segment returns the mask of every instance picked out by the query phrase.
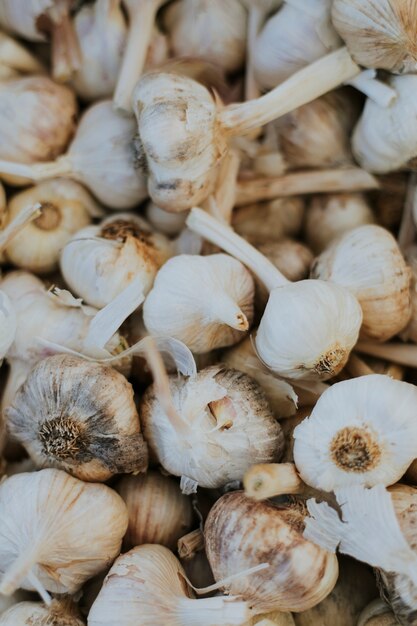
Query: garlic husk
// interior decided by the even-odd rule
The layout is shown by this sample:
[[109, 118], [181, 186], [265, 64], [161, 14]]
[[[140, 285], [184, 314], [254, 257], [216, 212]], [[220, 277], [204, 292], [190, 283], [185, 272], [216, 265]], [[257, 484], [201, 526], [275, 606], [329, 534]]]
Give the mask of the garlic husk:
[[175, 213], [169, 212], [163, 209], [162, 209], [152, 202], [148, 202], [145, 212], [146, 218], [153, 227], [161, 233], [167, 236], [172, 237], [179, 235], [185, 225], [185, 221], [187, 216], [187, 212]]
[[128, 476], [121, 479], [115, 486], [116, 490], [125, 502], [129, 516], [129, 524], [124, 540], [124, 546], [127, 550], [133, 547], [144, 544], [151, 543], [163, 545], [172, 550], [176, 549], [178, 539], [191, 529], [193, 521], [194, 514], [190, 498], [182, 494], [177, 481], [156, 471], [150, 471], [142, 476]]
[[53, 600], [50, 606], [36, 602], [21, 602], [12, 607], [0, 617], [0, 626], [29, 626], [32, 624], [39, 626], [47, 626], [51, 624], [55, 626], [84, 626], [85, 624], [77, 608], [71, 601], [62, 600]]
[[[254, 283], [252, 276], [240, 262], [226, 254], [217, 254], [204, 257], [193, 255], [179, 255], [167, 261], [157, 274], [153, 288], [146, 299], [143, 310], [143, 317], [146, 328], [151, 334], [173, 337], [182, 341], [195, 353], [204, 353], [216, 348], [224, 347], [238, 342], [250, 327], [253, 317]], [[200, 285], [204, 285], [203, 292]]]
[[363, 314], [363, 321], [360, 337], [383, 342], [400, 332], [408, 323], [411, 313], [410, 290], [411, 273], [392, 234], [382, 227], [375, 225], [364, 225], [346, 233], [322, 253], [312, 264], [312, 277], [335, 283], [348, 289], [355, 295], [361, 306]]
[[220, 66], [227, 72], [236, 72], [242, 67], [245, 58], [247, 13], [239, 0], [229, 0], [226, 5], [222, 0], [177, 0], [170, 4], [163, 14], [164, 27], [168, 31], [172, 50], [176, 57], [187, 57], [200, 58]]
[[17, 194], [11, 199], [8, 205], [7, 217], [9, 223], [28, 205], [39, 202], [42, 214], [28, 225], [8, 244], [6, 253], [7, 259], [17, 267], [25, 269], [40, 274], [51, 272], [58, 266], [59, 256], [62, 248], [69, 239], [71, 235], [91, 222], [91, 216], [99, 213], [100, 208], [87, 191], [79, 184], [74, 181], [59, 179], [55, 179], [41, 183]]
[[238, 596], [249, 603], [258, 614], [273, 611], [303, 611], [317, 604], [330, 593], [336, 582], [339, 573], [336, 556], [319, 548], [302, 537], [305, 512], [296, 507], [255, 501], [248, 498], [241, 491], [223, 495], [212, 508], [206, 521], [204, 531], [207, 555], [216, 580], [221, 580], [246, 569], [267, 562], [268, 568], [258, 572], [255, 577], [242, 575], [223, 586], [227, 593]]
[[415, 72], [417, 68], [417, 49], [415, 41], [415, 25], [417, 21], [417, 7], [413, 0], [403, 0], [399, 2], [392, 2], [388, 0], [334, 0], [332, 7], [332, 21], [335, 28], [346, 43], [353, 58], [358, 64], [371, 68], [384, 69], [394, 73], [400, 73]]
[[0, 63], [3, 65], [20, 73], [38, 74], [45, 72], [45, 68], [36, 56], [34, 55], [16, 40], [9, 36], [1, 32], [0, 33]]
[[318, 195], [312, 197], [306, 211], [305, 224], [305, 234], [307, 242], [315, 253], [319, 254], [335, 240], [345, 233], [357, 227], [375, 222], [375, 217], [371, 208], [363, 194], [330, 194], [326, 195]]
[[311, 264], [314, 258], [310, 249], [305, 245], [297, 241], [289, 239], [284, 239], [277, 242], [273, 241], [263, 243], [258, 246], [259, 251], [267, 257], [284, 275], [289, 280], [293, 282], [299, 281], [308, 277]]
[[166, 414], [153, 385], [146, 391], [140, 404], [140, 414], [145, 436], [151, 451], [167, 471], [182, 478], [183, 491], [188, 492], [196, 491], [197, 485], [215, 489], [233, 481], [241, 480], [245, 471], [252, 463], [278, 460], [282, 453], [283, 439], [280, 425], [275, 420], [261, 387], [246, 374], [218, 365], [203, 370], [189, 379], [170, 377], [169, 384], [174, 406], [181, 416], [176, 422]]
[[45, 589], [54, 593], [74, 593], [79, 590], [84, 582], [97, 573], [116, 557], [119, 552], [123, 535], [127, 527], [127, 510], [120, 496], [104, 485], [85, 483], [59, 470], [45, 469], [37, 472], [19, 474], [4, 480], [0, 486], [1, 512], [2, 519], [0, 535], [1, 570], [0, 591], [6, 595], [10, 594], [19, 587], [31, 590]]
[[65, 470], [76, 477], [86, 481], [103, 482], [115, 474], [146, 471], [148, 459], [147, 448], [140, 431], [140, 424], [133, 397], [133, 389], [122, 374], [108, 366], [87, 362], [80, 358], [67, 355], [55, 355], [42, 360], [31, 372], [16, 394], [13, 403], [4, 411], [8, 430], [25, 448], [38, 467], [55, 467]]
[[85, 302], [98, 308], [106, 306], [130, 284], [138, 279], [144, 296], [151, 290], [157, 271], [173, 253], [173, 249], [169, 241], [162, 235], [153, 231], [145, 220], [133, 213], [117, 213], [107, 218], [97, 225], [89, 226], [75, 233], [65, 246], [61, 253], [60, 266], [64, 279], [72, 291], [83, 298]]
[[250, 205], [233, 210], [232, 224], [235, 231], [240, 235], [249, 239], [253, 244], [258, 244], [273, 240], [277, 241], [287, 236], [296, 236], [300, 232], [304, 217], [305, 209], [305, 201], [300, 197], [295, 197], [291, 198], [280, 198], [266, 203]]
[[186, 581], [183, 568], [172, 552], [163, 546], [148, 544], [133, 549], [116, 560], [104, 582], [103, 586], [89, 613], [89, 626], [112, 626], [116, 623], [120, 626], [154, 626], [159, 623], [168, 626], [193, 626], [197, 623], [201, 626], [229, 626], [243, 624], [249, 619], [251, 612], [246, 602], [242, 602], [235, 598], [219, 597], [195, 600], [193, 593]]
[[77, 94], [84, 100], [93, 100], [111, 97], [115, 87], [122, 58], [127, 29], [125, 19], [120, 6], [120, 0], [99, 0], [93, 5], [87, 5], [81, 8], [74, 18], [74, 26], [80, 46], [81, 60], [80, 68], [76, 71], [72, 79], [72, 84]]
[[413, 385], [383, 375], [375, 374], [335, 383], [321, 395], [309, 418], [304, 420], [294, 431], [294, 461], [303, 480], [313, 487], [329, 491], [351, 485], [362, 485], [371, 486], [379, 484], [388, 485], [393, 484], [401, 478], [410, 464], [417, 455], [417, 425], [414, 417], [417, 398], [417, 388]]

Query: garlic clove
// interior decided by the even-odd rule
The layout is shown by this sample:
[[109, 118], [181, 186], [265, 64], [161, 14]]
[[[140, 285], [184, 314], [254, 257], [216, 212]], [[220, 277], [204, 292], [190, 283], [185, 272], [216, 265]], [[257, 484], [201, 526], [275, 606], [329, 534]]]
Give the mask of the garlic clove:
[[84, 626], [85, 623], [80, 614], [77, 608], [71, 601], [62, 600], [53, 600], [50, 606], [45, 605], [38, 602], [21, 602], [12, 607], [0, 617], [0, 626], [29, 626], [34, 623], [38, 626], [47, 626], [52, 623], [56, 626]]

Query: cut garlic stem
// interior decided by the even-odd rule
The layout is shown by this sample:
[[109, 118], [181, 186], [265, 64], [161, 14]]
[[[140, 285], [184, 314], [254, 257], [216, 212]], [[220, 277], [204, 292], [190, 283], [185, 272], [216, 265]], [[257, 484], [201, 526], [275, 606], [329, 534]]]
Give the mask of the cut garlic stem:
[[211, 303], [210, 319], [217, 320], [227, 325], [236, 330], [244, 332], [248, 330], [250, 325], [246, 315], [241, 310], [232, 297], [229, 297], [225, 292], [221, 298], [214, 298]]
[[7, 246], [18, 233], [29, 223], [41, 215], [41, 203], [37, 203], [27, 207], [20, 212], [8, 225], [5, 229], [0, 232], [0, 251], [4, 250]]
[[190, 532], [185, 535], [178, 540], [177, 545], [178, 554], [181, 559], [189, 559], [193, 557], [196, 553], [204, 549], [204, 533], [199, 529]]
[[265, 95], [253, 101], [230, 105], [219, 111], [218, 116], [218, 122], [226, 133], [238, 135], [245, 134], [249, 131], [270, 122], [334, 89], [340, 85], [356, 77], [361, 72], [361, 68], [353, 61], [346, 47], [344, 47], [327, 55], [299, 71]]
[[12, 38], [0, 32], [0, 63], [24, 73], [45, 73], [45, 69], [38, 59], [25, 48]]
[[404, 253], [410, 245], [414, 242], [416, 231], [413, 215], [417, 214], [417, 173], [411, 173], [408, 181], [406, 198], [397, 239], [398, 244], [402, 252]]
[[370, 342], [358, 342], [355, 348], [358, 352], [388, 360], [398, 364], [413, 368], [417, 368], [417, 346], [412, 344], [392, 343], [379, 344]]
[[188, 217], [186, 223], [189, 228], [212, 243], [218, 246], [239, 260], [253, 272], [265, 286], [269, 290], [290, 283], [285, 277], [268, 259], [245, 240], [234, 232], [231, 228], [223, 224], [211, 216], [200, 208], [193, 208]]
[[13, 175], [29, 179], [30, 181], [37, 182], [52, 178], [63, 176], [70, 176], [73, 170], [70, 158], [66, 156], [62, 156], [55, 161], [33, 164], [23, 164], [10, 161], [4, 161], [0, 160], [0, 173]]
[[22, 580], [27, 577], [31, 569], [36, 563], [38, 556], [38, 547], [30, 549], [29, 548], [23, 553], [18, 556], [11, 564], [5, 572], [0, 582], [0, 594], [9, 596], [21, 587]]
[[351, 354], [347, 363], [346, 368], [349, 373], [351, 377], [357, 377], [367, 375], [376, 374], [361, 358], [354, 354]]
[[351, 85], [378, 104], [383, 107], [387, 107], [393, 103], [397, 96], [396, 91], [388, 85], [376, 79], [376, 71], [373, 69], [368, 69], [363, 71], [355, 78], [347, 82], [347, 84]]
[[[300, 171], [275, 178], [265, 177], [239, 181], [237, 187], [236, 206], [242, 206], [261, 201], [271, 200], [280, 197], [286, 197], [299, 195], [324, 193], [350, 192], [379, 189], [379, 181], [364, 169], [351, 167], [353, 168], [310, 171]], [[2, 164], [0, 160], [0, 171], [2, 171]]]
[[64, 82], [68, 81], [76, 71], [80, 69], [82, 60], [77, 34], [76, 34], [72, 19], [67, 9], [61, 11], [59, 16], [53, 22], [52, 33], [51, 37], [52, 43], [52, 56], [53, 76], [57, 81]]
[[291, 463], [272, 463], [268, 464], [258, 464], [251, 467], [245, 474], [243, 481], [246, 496], [258, 500], [262, 500], [280, 495], [299, 494], [303, 493], [304, 489], [304, 484], [295, 468], [295, 465]]

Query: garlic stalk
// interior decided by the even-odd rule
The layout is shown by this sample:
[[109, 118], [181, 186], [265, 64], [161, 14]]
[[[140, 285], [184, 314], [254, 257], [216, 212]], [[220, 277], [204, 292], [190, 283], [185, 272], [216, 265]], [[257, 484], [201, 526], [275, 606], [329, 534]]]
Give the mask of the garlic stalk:
[[37, 74], [41, 74], [45, 72], [45, 69], [41, 62], [28, 50], [17, 41], [11, 37], [3, 33], [0, 33], [0, 63], [15, 70], [20, 73]]
[[106, 486], [102, 485], [85, 483], [59, 470], [45, 469], [37, 472], [18, 474], [3, 481], [0, 486], [0, 552], [1, 556], [0, 573], [0, 593], [9, 595], [19, 588], [42, 591], [44, 598], [48, 598], [46, 591], [57, 593], [74, 593], [80, 589], [84, 582], [106, 567], [119, 553], [123, 535], [127, 527], [127, 510], [120, 496]]
[[253, 465], [245, 474], [243, 482], [246, 496], [257, 500], [263, 500], [280, 495], [297, 494], [303, 493], [304, 485], [297, 472], [293, 463], [271, 463]]
[[[194, 208], [187, 219], [188, 227], [245, 263], [270, 292], [269, 300], [259, 326], [255, 342], [259, 356], [265, 365], [282, 376], [290, 378], [306, 378], [324, 380], [333, 376], [341, 370], [347, 361], [350, 351], [356, 343], [362, 318], [360, 307], [356, 299], [345, 289], [323, 281], [307, 280], [296, 283], [290, 283], [273, 264], [247, 242], [234, 233], [232, 229], [220, 223], [199, 209]], [[281, 324], [277, 324], [277, 318], [286, 321]], [[311, 311], [315, 311], [315, 316], [311, 316]]]
[[12, 607], [0, 617], [0, 626], [29, 626], [32, 624], [39, 626], [46, 626], [53, 624], [56, 626], [84, 626], [85, 623], [81, 616], [76, 605], [69, 600], [53, 600], [49, 606], [38, 602], [21, 602]]
[[305, 205], [304, 200], [300, 197], [295, 196], [290, 198], [279, 198], [266, 203], [254, 204], [234, 209], [232, 217], [232, 226], [237, 233], [255, 245], [281, 240], [286, 237], [295, 237], [300, 234], [301, 229], [304, 222], [305, 210]]

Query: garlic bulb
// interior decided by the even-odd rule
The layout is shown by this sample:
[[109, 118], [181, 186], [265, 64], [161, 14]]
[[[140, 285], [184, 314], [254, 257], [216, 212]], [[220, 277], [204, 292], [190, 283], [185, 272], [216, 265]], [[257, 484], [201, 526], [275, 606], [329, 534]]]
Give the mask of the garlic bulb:
[[148, 458], [146, 445], [141, 434], [139, 419], [133, 398], [133, 390], [123, 375], [110, 367], [87, 362], [80, 358], [67, 355], [56, 355], [44, 359], [34, 368], [18, 391], [11, 406], [4, 411], [9, 432], [24, 446], [32, 459], [41, 467], [50, 466], [65, 470], [76, 477], [86, 481], [103, 482], [115, 474], [146, 471]]
[[0, 532], [0, 593], [8, 595], [18, 588], [41, 591], [46, 590], [55, 593], [74, 593], [79, 590], [85, 581], [106, 567], [119, 553], [123, 535], [127, 527], [127, 510], [121, 498], [111, 489], [103, 485], [85, 483], [59, 470], [45, 469], [37, 472], [19, 474], [3, 481], [0, 486], [0, 513], [1, 517]]
[[396, 73], [416, 72], [417, 67], [417, 49], [415, 43], [415, 25], [417, 21], [417, 6], [413, 0], [402, 0], [396, 3], [389, 0], [334, 0], [332, 8], [332, 19], [334, 27], [345, 41], [353, 58], [357, 63], [366, 67], [383, 69]]
[[178, 559], [165, 547], [157, 545], [144, 545], [135, 548], [117, 559], [111, 569], [97, 598], [90, 611], [88, 621], [89, 626], [137, 626], [196, 626], [229, 626], [243, 624], [249, 619], [251, 612], [246, 602], [239, 601], [235, 598], [216, 597], [194, 600], [192, 591], [185, 580], [185, 573]]
[[150, 333], [156, 335], [170, 336], [183, 341], [194, 353], [204, 353], [216, 348], [235, 344], [243, 337], [243, 333], [249, 329], [253, 319], [254, 281], [247, 269], [237, 260], [224, 254], [204, 256], [180, 255], [169, 260], [158, 272], [153, 288], [145, 301], [143, 312], [145, 326]]
[[303, 611], [317, 604], [331, 592], [337, 580], [338, 566], [336, 557], [303, 538], [305, 511], [296, 506], [276, 505], [269, 502], [259, 502], [249, 499], [241, 491], [223, 495], [212, 508], [206, 521], [204, 531], [207, 555], [216, 580], [219, 581], [253, 566], [266, 562], [269, 567], [256, 573], [256, 578], [242, 574], [223, 586], [228, 593], [246, 600], [257, 614], [273, 611]]
[[278, 460], [282, 454], [283, 442], [281, 427], [274, 419], [265, 396], [260, 386], [246, 374], [217, 365], [205, 369], [189, 379], [170, 377], [169, 384], [178, 417], [167, 416], [153, 385], [145, 393], [140, 404], [140, 414], [146, 440], [152, 452], [167, 471], [182, 478], [183, 491], [189, 493], [196, 490], [197, 486], [212, 488], [220, 487], [230, 482], [241, 480], [245, 471], [254, 463]]
[[382, 341], [386, 341], [401, 331], [409, 321], [411, 313], [410, 290], [411, 273], [406, 264], [396, 241], [390, 232], [378, 225], [364, 225], [346, 233], [321, 254], [315, 261], [312, 267], [312, 277], [330, 281], [348, 289], [355, 295], [361, 306], [363, 314], [363, 322], [361, 330], [361, 337]]
[[170, 242], [161, 234], [153, 232], [145, 220], [134, 214], [120, 213], [109, 217], [97, 225], [87, 227], [75, 233], [62, 250], [60, 264], [63, 277], [72, 291], [83, 298], [87, 303], [98, 308], [105, 306], [135, 279], [139, 279], [142, 291], [145, 296], [152, 287], [153, 282], [158, 270], [173, 252]]
[[71, 601], [62, 600], [53, 600], [50, 606], [42, 604], [38, 602], [21, 602], [12, 607], [0, 617], [0, 626], [30, 626], [35, 623], [38, 626], [48, 626], [52, 624], [55, 626], [84, 626], [85, 623], [80, 614], [77, 608]]
[[411, 271], [411, 284], [410, 288], [411, 308], [411, 317], [408, 324], [402, 332], [401, 335], [402, 339], [407, 341], [411, 340], [412, 342], [417, 343], [417, 246], [413, 246], [408, 249], [405, 255], [406, 261]]
[[417, 424], [414, 416], [417, 399], [417, 387], [408, 383], [392, 379], [388, 376], [375, 374], [335, 383], [322, 394], [309, 417], [299, 424], [294, 431], [294, 460], [302, 479], [308, 484], [316, 488], [329, 491], [342, 487], [357, 484], [371, 486], [378, 484], [390, 485], [399, 480], [417, 455]]
[[136, 546], [149, 543], [164, 545], [172, 550], [176, 549], [178, 539], [190, 530], [194, 515], [190, 498], [181, 493], [178, 483], [172, 478], [155, 471], [150, 471], [142, 476], [128, 476], [121, 479], [116, 485], [116, 489], [126, 504], [129, 516], [129, 524], [124, 540], [126, 550]]
[[269, 202], [250, 205], [236, 209], [233, 213], [232, 224], [235, 231], [240, 235], [248, 239], [256, 245], [264, 242], [268, 242], [272, 240], [277, 241], [287, 236], [296, 236], [300, 231], [304, 219], [305, 207], [304, 200], [300, 197], [294, 197], [290, 198], [279, 198]]
[[160, 208], [152, 202], [148, 202], [145, 213], [148, 221], [155, 229], [166, 236], [173, 237], [180, 234], [185, 225], [185, 221], [187, 216], [187, 212], [177, 213], [172, 213]]
[[363, 194], [356, 193], [334, 194], [312, 196], [306, 211], [305, 224], [305, 233], [308, 244], [317, 254], [321, 252], [332, 242], [345, 233], [357, 227], [375, 222], [374, 214]]
[[39, 184], [15, 195], [9, 202], [7, 215], [9, 224], [26, 206], [40, 202], [42, 214], [23, 229], [7, 246], [6, 258], [17, 267], [23, 268], [40, 274], [51, 272], [57, 267], [61, 250], [71, 235], [91, 222], [91, 216], [99, 214], [100, 208], [87, 191], [79, 184], [74, 181], [59, 179], [53, 179]]
[[222, 67], [226, 72], [235, 72], [241, 68], [245, 58], [247, 13], [239, 0], [229, 0], [226, 4], [221, 0], [176, 0], [168, 6], [163, 15], [164, 25], [169, 34], [172, 51], [176, 57], [186, 57], [201, 58]]
[[313, 260], [313, 255], [309, 248], [303, 244], [294, 240], [288, 239], [284, 239], [278, 242], [273, 241], [263, 243], [258, 246], [259, 251], [272, 262], [274, 266], [278, 268], [288, 280], [295, 282], [308, 277], [311, 264]]
[[17, 324], [15, 311], [12, 303], [7, 293], [0, 289], [0, 326], [1, 330], [0, 335], [0, 359], [4, 358], [15, 339]]

